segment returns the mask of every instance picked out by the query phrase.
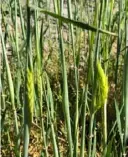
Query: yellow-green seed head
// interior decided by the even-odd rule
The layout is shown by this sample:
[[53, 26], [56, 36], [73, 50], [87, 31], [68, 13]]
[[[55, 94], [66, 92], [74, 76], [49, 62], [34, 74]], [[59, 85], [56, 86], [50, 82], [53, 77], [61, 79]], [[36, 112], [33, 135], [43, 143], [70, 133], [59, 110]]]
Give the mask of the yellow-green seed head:
[[97, 61], [97, 65], [96, 66], [97, 70], [97, 74], [96, 87], [95, 93], [94, 104], [94, 110], [95, 112], [99, 109], [104, 105], [108, 95], [108, 80], [106, 74], [105, 74], [100, 62], [101, 61]]
[[34, 101], [34, 86], [33, 73], [32, 72], [28, 67], [27, 72], [27, 105], [26, 103], [27, 107], [27, 115], [28, 113], [27, 117], [28, 123], [30, 125], [32, 122], [33, 115]]

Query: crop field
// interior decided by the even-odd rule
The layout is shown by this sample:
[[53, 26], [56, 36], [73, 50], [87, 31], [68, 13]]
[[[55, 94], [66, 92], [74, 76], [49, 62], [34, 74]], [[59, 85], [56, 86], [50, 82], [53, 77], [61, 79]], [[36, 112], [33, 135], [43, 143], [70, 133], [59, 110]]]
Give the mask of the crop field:
[[0, 37], [1, 41], [0, 46], [0, 106], [1, 152], [0, 157], [128, 157], [128, 0], [1, 0], [0, 23]]

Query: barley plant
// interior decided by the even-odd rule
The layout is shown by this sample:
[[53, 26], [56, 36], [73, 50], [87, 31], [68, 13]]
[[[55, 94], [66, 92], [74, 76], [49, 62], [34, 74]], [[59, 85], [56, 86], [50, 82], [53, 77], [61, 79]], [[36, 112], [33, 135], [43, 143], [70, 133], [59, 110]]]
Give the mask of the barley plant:
[[70, 157], [128, 157], [128, 0], [1, 0], [0, 6], [0, 37], [1, 41], [0, 48], [0, 104], [1, 152], [0, 156], [5, 157], [61, 157], [65, 156]]

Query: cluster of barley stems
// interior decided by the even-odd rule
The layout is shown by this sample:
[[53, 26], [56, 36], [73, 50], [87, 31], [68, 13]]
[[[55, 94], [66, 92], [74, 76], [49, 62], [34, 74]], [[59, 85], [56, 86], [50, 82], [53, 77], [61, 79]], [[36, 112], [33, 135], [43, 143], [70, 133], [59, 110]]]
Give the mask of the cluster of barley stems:
[[[0, 50], [1, 60], [0, 70], [1, 114], [1, 151], [4, 156], [8, 156], [8, 151], [17, 157], [29, 157], [29, 147], [34, 144], [30, 139], [33, 130], [38, 137], [38, 142], [41, 146], [39, 152], [39, 156], [46, 157], [52, 156], [59, 157], [63, 156], [74, 157], [94, 157], [98, 156], [109, 157], [120, 157], [128, 155], [128, 79], [128, 0], [65, 0], [25, 0], [2, 0], [0, 18], [1, 22], [0, 31], [1, 46]], [[115, 113], [115, 117], [111, 119], [113, 113]]]

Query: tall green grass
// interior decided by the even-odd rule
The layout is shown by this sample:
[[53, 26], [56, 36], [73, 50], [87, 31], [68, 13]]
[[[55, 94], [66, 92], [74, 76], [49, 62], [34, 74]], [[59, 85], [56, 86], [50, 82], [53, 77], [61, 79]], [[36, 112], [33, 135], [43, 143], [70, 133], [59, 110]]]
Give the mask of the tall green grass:
[[1, 84], [2, 88], [1, 95], [1, 112], [2, 156], [8, 156], [10, 152], [15, 156], [19, 157], [21, 156], [28, 157], [31, 153], [30, 148], [35, 146], [38, 150], [39, 156], [50, 156], [61, 157], [59, 156], [82, 157], [87, 156], [91, 157], [100, 156], [127, 156], [128, 151], [127, 147], [128, 141], [128, 81], [128, 0], [116, 1], [100, 0], [92, 1], [83, 1], [69, 0], [65, 1], [61, 0], [37, 1], [28, 1], [23, 5], [20, 0], [12, 1], [8, 0], [1, 3], [1, 8], [2, 24], [0, 30], [0, 34], [2, 47], [1, 62]]

